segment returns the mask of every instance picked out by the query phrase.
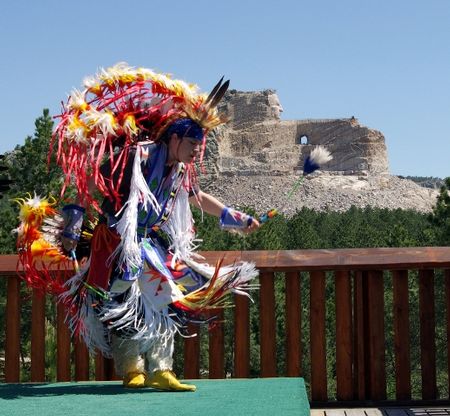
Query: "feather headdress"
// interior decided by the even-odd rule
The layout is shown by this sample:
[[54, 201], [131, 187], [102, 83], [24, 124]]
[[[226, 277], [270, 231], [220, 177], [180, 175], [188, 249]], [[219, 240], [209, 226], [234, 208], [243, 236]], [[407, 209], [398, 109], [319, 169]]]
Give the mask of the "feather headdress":
[[47, 226], [49, 220], [53, 224], [62, 222], [62, 218], [58, 220], [58, 215], [56, 209], [56, 200], [53, 198], [44, 198], [28, 195], [28, 198], [19, 198], [15, 200], [19, 205], [20, 210], [19, 214], [19, 218], [21, 222], [18, 228], [13, 231], [17, 234], [17, 247], [19, 255], [19, 264], [23, 266], [24, 278], [28, 286], [35, 288], [47, 293], [57, 294], [61, 292], [64, 284], [63, 275], [51, 272], [51, 267], [67, 266], [69, 263], [69, 258], [63, 254], [61, 246], [57, 244], [55, 238], [45, 230], [51, 229], [57, 234], [57, 228]]
[[[64, 172], [66, 179], [62, 192], [73, 179], [81, 200], [98, 207], [92, 198], [88, 188], [88, 181], [93, 180], [98, 189], [104, 196], [116, 201], [119, 200], [118, 189], [128, 157], [129, 147], [141, 141], [158, 141], [167, 127], [176, 119], [187, 117], [198, 123], [206, 133], [227, 120], [218, 113], [217, 105], [228, 88], [229, 81], [223, 82], [223, 77], [209, 95], [200, 93], [197, 86], [144, 68], [134, 68], [125, 63], [119, 63], [110, 68], [101, 69], [97, 75], [84, 79], [84, 91], [74, 90], [68, 98], [53, 136], [51, 148], [57, 143], [57, 159]], [[100, 167], [107, 155], [109, 157], [112, 173], [118, 177], [118, 182], [112, 186], [108, 183], [109, 179], [103, 177]], [[123, 148], [119, 155], [114, 156], [114, 151], [117, 146]]]

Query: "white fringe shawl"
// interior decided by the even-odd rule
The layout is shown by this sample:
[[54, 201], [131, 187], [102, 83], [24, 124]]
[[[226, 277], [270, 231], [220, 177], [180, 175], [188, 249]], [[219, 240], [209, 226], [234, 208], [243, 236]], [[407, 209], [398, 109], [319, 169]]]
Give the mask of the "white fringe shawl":
[[[259, 272], [256, 268], [254, 263], [244, 262], [239, 262], [231, 265], [221, 267], [218, 276], [218, 281], [222, 282], [223, 286], [233, 293], [246, 296], [253, 302], [253, 300], [248, 292], [251, 290], [258, 289], [260, 285], [257, 283], [249, 283], [258, 276]], [[199, 263], [191, 259], [184, 260], [188, 267], [210, 280], [215, 272], [216, 268], [206, 263]], [[205, 283], [204, 287], [209, 286], [209, 281]]]
[[[70, 305], [65, 320], [72, 334], [79, 334], [82, 338], [91, 353], [95, 353], [95, 349], [99, 349], [105, 357], [111, 357], [111, 350], [108, 330], [99, 320], [97, 314], [92, 305], [97, 301], [92, 295], [87, 288], [85, 293], [86, 297], [82, 300], [82, 304], [75, 314], [71, 313]], [[57, 299], [64, 304], [70, 304], [84, 286], [85, 275], [89, 269], [90, 263], [90, 258], [82, 267], [78, 273], [76, 274], [65, 283], [66, 290]]]
[[195, 243], [202, 241], [195, 238], [194, 227], [193, 229], [194, 222], [189, 203], [189, 196], [187, 191], [182, 187], [179, 191], [175, 201], [173, 209], [168, 220], [161, 228], [169, 237], [170, 245], [168, 250], [174, 254], [171, 263], [171, 267], [174, 268], [177, 261], [184, 261], [194, 256], [200, 257], [193, 252], [199, 247]]
[[[121, 336], [138, 341], [140, 353], [146, 352], [153, 344], [157, 340], [165, 346], [179, 330], [179, 325], [172, 319], [167, 310], [158, 311], [153, 308], [151, 302], [141, 288], [141, 281], [137, 278], [131, 285], [124, 301], [120, 303], [111, 300], [104, 303], [99, 311], [92, 306], [99, 301], [87, 290], [79, 308], [74, 315], [70, 313], [70, 307], [66, 317], [66, 321], [72, 334], [79, 334], [82, 338], [91, 353], [95, 353], [97, 349], [106, 357], [112, 357], [111, 340], [111, 330], [123, 331]], [[67, 290], [59, 296], [59, 301], [68, 305], [83, 287], [83, 281], [88, 270], [90, 261], [88, 261], [79, 272], [65, 283]]]
[[117, 266], [126, 270], [130, 270], [142, 267], [142, 257], [137, 235], [138, 211], [140, 202], [144, 208], [151, 207], [158, 215], [161, 209], [154, 195], [150, 190], [142, 172], [141, 165], [141, 161], [146, 159], [148, 155], [141, 159], [143, 148], [139, 145], [136, 150], [133, 166], [129, 197], [125, 204], [117, 214], [117, 217], [122, 212], [122, 216], [115, 226], [117, 231], [121, 237], [120, 243], [110, 257], [109, 262], [117, 257]]
[[178, 326], [170, 316], [167, 310], [162, 311], [158, 311], [153, 308], [152, 304], [141, 287], [141, 279], [137, 279], [132, 284], [126, 295], [126, 299], [119, 303], [112, 300], [104, 304], [97, 318], [102, 322], [108, 324], [108, 329], [119, 331], [119, 336], [138, 341], [140, 353], [144, 353], [149, 350], [155, 341], [161, 342], [166, 346], [167, 344], [179, 330]]
[[[121, 237], [121, 241], [110, 257], [110, 262], [117, 257], [117, 266], [127, 270], [142, 267], [142, 256], [137, 233], [139, 203], [148, 212], [150, 206], [158, 215], [161, 211], [161, 207], [148, 186], [141, 169], [141, 153], [143, 149], [139, 147], [136, 151], [130, 188], [129, 198], [117, 215], [123, 215], [115, 225], [116, 230]], [[172, 211], [168, 219], [161, 228], [168, 235], [170, 242], [169, 251], [173, 252], [172, 267], [177, 261], [191, 258], [197, 248], [195, 236], [193, 228], [194, 223], [189, 204], [189, 195], [182, 185], [182, 178]]]

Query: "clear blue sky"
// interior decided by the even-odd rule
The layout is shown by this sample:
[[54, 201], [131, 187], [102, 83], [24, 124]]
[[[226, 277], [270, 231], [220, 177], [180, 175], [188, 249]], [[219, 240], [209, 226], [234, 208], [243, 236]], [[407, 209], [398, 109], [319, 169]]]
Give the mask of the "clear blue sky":
[[11, 1], [3, 0], [0, 13], [0, 125], [0, 153], [11, 150], [34, 132], [34, 120], [48, 107], [53, 115], [59, 112], [61, 102], [74, 87], [80, 87], [82, 78], [119, 61], [126, 61], [132, 65], [152, 68], [198, 84], [202, 90], [208, 91], [221, 75], [231, 78], [231, 88], [247, 91], [271, 88], [277, 90], [284, 111], [282, 119], [357, 117], [363, 125], [379, 130], [386, 136], [391, 174], [446, 177], [450, 175], [450, 0], [313, 0], [287, 0], [165, 1], [69, 0]]

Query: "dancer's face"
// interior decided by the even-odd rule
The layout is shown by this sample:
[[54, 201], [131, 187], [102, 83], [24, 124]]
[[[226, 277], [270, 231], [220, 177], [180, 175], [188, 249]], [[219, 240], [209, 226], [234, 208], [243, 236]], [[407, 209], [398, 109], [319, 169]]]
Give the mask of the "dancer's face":
[[197, 139], [189, 137], [184, 137], [180, 139], [177, 134], [174, 133], [171, 137], [169, 145], [169, 160], [171, 160], [185, 163], [189, 163], [193, 161], [199, 153], [201, 149], [201, 141]]

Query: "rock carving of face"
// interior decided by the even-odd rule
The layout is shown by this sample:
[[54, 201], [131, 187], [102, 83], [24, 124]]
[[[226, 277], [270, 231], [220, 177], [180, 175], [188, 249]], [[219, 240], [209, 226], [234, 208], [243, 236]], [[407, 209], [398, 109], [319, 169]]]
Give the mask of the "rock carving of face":
[[283, 113], [283, 108], [280, 103], [278, 96], [275, 94], [271, 94], [268, 96], [268, 100], [271, 110], [272, 114], [278, 119], [280, 119], [280, 115], [282, 111]]

